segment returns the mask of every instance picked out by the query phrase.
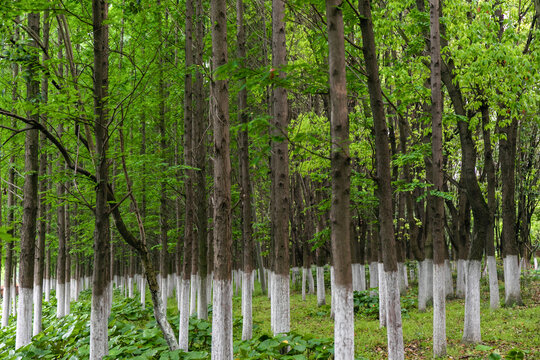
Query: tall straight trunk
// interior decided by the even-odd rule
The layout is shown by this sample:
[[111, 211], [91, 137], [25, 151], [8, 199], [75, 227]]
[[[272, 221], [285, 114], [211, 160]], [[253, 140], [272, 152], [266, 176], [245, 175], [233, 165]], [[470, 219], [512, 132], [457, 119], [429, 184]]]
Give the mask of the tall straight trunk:
[[[275, 265], [272, 286], [271, 304], [273, 308], [274, 320], [273, 334], [288, 333], [290, 329], [289, 269], [289, 216], [290, 202], [289, 179], [289, 160], [287, 135], [288, 115], [287, 92], [285, 88], [278, 86], [274, 86], [272, 100], [273, 118], [272, 123], [271, 180], [273, 191], [273, 208], [271, 212], [271, 219], [273, 230]], [[277, 78], [284, 79], [286, 74], [279, 68], [287, 64], [286, 55], [285, 20], [285, 0], [272, 0], [272, 65]]]
[[[42, 150], [39, 160], [39, 174], [43, 177], [39, 182], [39, 201], [38, 216], [39, 220], [37, 232], [37, 240], [35, 254], [34, 279], [34, 301], [33, 337], [42, 331], [42, 305], [43, 291], [44, 269], [45, 246], [46, 230], [46, 219], [45, 221], [47, 207], [46, 202], [45, 193], [47, 189], [47, 181], [45, 177], [47, 170], [47, 153]], [[43, 21], [44, 25], [43, 32], [43, 44], [48, 51], [49, 43], [50, 23], [49, 16], [49, 12], [45, 10]], [[44, 74], [41, 83], [41, 101], [46, 104], [48, 100], [48, 77]], [[45, 135], [41, 133], [40, 143], [42, 147], [45, 143]], [[43, 55], [43, 60], [48, 60], [47, 55]], [[42, 115], [43, 122], [46, 122], [45, 115]]]
[[334, 329], [335, 355], [336, 359], [354, 359], [354, 322], [352, 280], [351, 259], [351, 247], [350, 192], [350, 179], [349, 128], [347, 100], [343, 14], [340, 6], [342, 2], [341, 0], [328, 0], [326, 4], [327, 24], [329, 51], [329, 72], [331, 109], [330, 116], [332, 149], [331, 162], [332, 184], [332, 194], [330, 220], [331, 224], [331, 235], [335, 288], [334, 292], [335, 298], [331, 300], [335, 305]]
[[[15, 348], [17, 349], [30, 343], [32, 334], [32, 322], [35, 248], [38, 205], [38, 186], [39, 164], [38, 158], [39, 136], [38, 130], [28, 130], [25, 134], [25, 176], [23, 190], [23, 209], [20, 246], [19, 289], [19, 294]], [[37, 66], [39, 62], [36, 53], [32, 53], [28, 66], [27, 95], [27, 101], [31, 103], [38, 103], [40, 94], [40, 82], [37, 76]], [[38, 38], [40, 33], [40, 13], [30, 13], [28, 17], [28, 27]], [[31, 120], [39, 122], [39, 113], [32, 112], [27, 115]], [[31, 39], [30, 47], [38, 48], [37, 39]]]
[[107, 157], [109, 116], [107, 112], [109, 52], [107, 16], [108, 16], [108, 0], [92, 0], [93, 24], [94, 69], [93, 74], [94, 114], [95, 121], [94, 130], [96, 149], [96, 189], [93, 274], [90, 328], [90, 360], [99, 359], [108, 354], [108, 303], [107, 299], [110, 279], [110, 244], [109, 211], [107, 202], [108, 182], [108, 161]]
[[208, 207], [206, 183], [206, 154], [207, 140], [205, 131], [207, 126], [207, 122], [203, 80], [203, 74], [201, 69], [203, 65], [204, 43], [204, 12], [202, 0], [195, 0], [195, 26], [194, 53], [194, 60], [198, 70], [195, 75], [193, 98], [195, 106], [193, 124], [193, 151], [194, 165], [198, 169], [195, 173], [196, 185], [194, 189], [198, 203], [196, 214], [197, 231], [198, 253], [198, 264], [199, 284], [197, 297], [198, 301], [197, 315], [199, 319], [208, 319], [208, 299], [209, 295], [208, 290], [208, 261], [207, 257], [208, 247], [207, 243], [208, 233]]
[[[244, 126], [239, 134], [239, 150], [241, 190], [240, 196], [242, 203], [242, 231], [243, 253], [243, 271], [242, 292], [242, 315], [243, 321], [242, 340], [248, 340], [252, 338], [252, 330], [253, 326], [252, 319], [252, 281], [254, 265], [253, 255], [254, 251], [252, 236], [252, 222], [251, 215], [252, 211], [251, 194], [251, 185], [249, 169], [249, 143], [247, 105], [247, 90], [244, 86], [238, 94], [238, 112], [239, 122]], [[246, 60], [245, 34], [243, 16], [244, 14], [244, 7], [243, 0], [237, 0], [236, 4], [237, 18], [237, 55], [245, 64]], [[243, 79], [242, 84], [246, 83]]]
[[[520, 285], [520, 277], [518, 261], [518, 252], [516, 230], [515, 180], [515, 162], [517, 138], [517, 119], [508, 120], [499, 115], [498, 118], [500, 133], [504, 135], [499, 140], [501, 170], [502, 204], [502, 220], [503, 224], [502, 233], [503, 258], [505, 289], [505, 305], [510, 306], [515, 304], [522, 305]], [[506, 125], [500, 124], [506, 121], [510, 123]]]
[[[192, 170], [187, 169], [184, 183], [185, 187], [185, 212], [183, 258], [181, 289], [179, 328], [179, 348], [188, 351], [189, 313], [190, 283], [192, 254], [193, 230], [193, 209]], [[193, 64], [193, 21], [194, 11], [193, 0], [186, 1], [185, 24], [185, 63], [186, 71], [184, 81], [184, 161], [185, 165], [191, 165], [191, 153], [192, 141], [191, 137], [192, 127], [192, 77], [190, 68]]]
[[[5, 327], [9, 325], [10, 309], [11, 300], [17, 295], [11, 292], [13, 260], [13, 249], [14, 245], [12, 241], [9, 241], [6, 245], [6, 260], [4, 266], [4, 290], [3, 297], [2, 320], [1, 327]], [[15, 155], [11, 155], [9, 160], [8, 181], [8, 192], [7, 207], [8, 211], [7, 218], [7, 226], [14, 227], [14, 218], [15, 196], [16, 187], [15, 186]], [[12, 100], [15, 105], [18, 99], [17, 79], [19, 72], [18, 64], [14, 62], [12, 66], [12, 76], [13, 80], [12, 87]], [[12, 38], [14, 42], [18, 42], [19, 32], [18, 27], [15, 27], [14, 34]], [[11, 235], [14, 235], [14, 229], [10, 229]], [[14, 19], [19, 22], [19, 16]], [[11, 124], [15, 127], [15, 123]]]
[[369, 0], [359, 0], [359, 9], [362, 16], [360, 20], [363, 42], [363, 51], [366, 68], [371, 107], [373, 115], [375, 134], [375, 142], [379, 204], [379, 216], [380, 236], [383, 252], [383, 258], [387, 292], [387, 321], [388, 359], [404, 359], [404, 353], [398, 273], [393, 221], [392, 193], [390, 167], [390, 156], [385, 113], [383, 104], [374, 34], [370, 4]]
[[[232, 320], [232, 285], [231, 281], [232, 263], [232, 236], [231, 213], [231, 170], [229, 140], [229, 131], [228, 80], [212, 79], [211, 90], [211, 117], [213, 122], [214, 140], [214, 270], [213, 318], [212, 323], [213, 332], [211, 348], [212, 360], [232, 359], [233, 355]], [[212, 45], [212, 63], [214, 71], [228, 62], [227, 46], [227, 12], [225, 0], [211, 0]]]
[[496, 267], [494, 229], [496, 206], [495, 194], [496, 184], [495, 167], [493, 158], [490, 132], [489, 127], [489, 109], [487, 104], [483, 104], [480, 108], [482, 117], [483, 136], [484, 144], [484, 167], [487, 179], [487, 199], [490, 216], [489, 215], [490, 222], [487, 231], [485, 247], [487, 265], [488, 267], [490, 295], [490, 309], [497, 309], [499, 306], [499, 287]]
[[[438, 357], [446, 356], [446, 324], [445, 291], [446, 279], [445, 256], [446, 251], [444, 235], [444, 199], [440, 196], [433, 196], [431, 204], [432, 208], [432, 222], [433, 260], [433, 356]], [[443, 136], [442, 117], [443, 103], [441, 77], [441, 66], [439, 16], [439, 0], [430, 0], [430, 21], [431, 87], [432, 141], [432, 177], [434, 190], [443, 193]]]

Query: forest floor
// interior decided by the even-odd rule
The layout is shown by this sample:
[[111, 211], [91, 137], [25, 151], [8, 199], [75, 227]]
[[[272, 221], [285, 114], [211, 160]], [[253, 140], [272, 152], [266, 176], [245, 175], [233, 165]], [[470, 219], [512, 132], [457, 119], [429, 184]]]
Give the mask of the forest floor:
[[[507, 308], [503, 307], [494, 311], [489, 309], [489, 298], [487, 280], [482, 278], [482, 343], [474, 345], [461, 345], [464, 311], [464, 302], [460, 299], [450, 299], [447, 303], [447, 321], [448, 359], [540, 359], [540, 270], [535, 274], [522, 278], [522, 290], [524, 305]], [[233, 327], [235, 359], [332, 359], [333, 343], [333, 321], [330, 316], [330, 305], [318, 307], [315, 295], [308, 295], [304, 302], [296, 285], [291, 290], [291, 334], [272, 338], [270, 327], [270, 301], [257, 284], [253, 302], [254, 329], [253, 340], [241, 341], [242, 322], [241, 315], [241, 297], [234, 296], [234, 322]], [[130, 299], [123, 297], [120, 291], [116, 290], [109, 322], [109, 355], [105, 359], [111, 360], [122, 359], [209, 359], [211, 336], [211, 322], [190, 318], [190, 354], [179, 351], [170, 352], [152, 315], [151, 305], [148, 301], [143, 309], [137, 298]], [[56, 302], [54, 298], [48, 303], [44, 303], [43, 322], [44, 331], [35, 337], [30, 345], [15, 351], [15, 318], [11, 319], [9, 326], [0, 330], [0, 359], [89, 359], [90, 290], [82, 291], [79, 302], [72, 302], [70, 314], [61, 319], [55, 319]], [[379, 328], [377, 299], [364, 292], [355, 295], [355, 335], [356, 359], [386, 359], [386, 330]], [[406, 359], [432, 359], [432, 311], [421, 312], [417, 310], [415, 287], [401, 298]], [[178, 314], [175, 299], [170, 297], [168, 305], [168, 318], [177, 334]], [[290, 349], [286, 355], [281, 354], [286, 346]], [[501, 282], [501, 296], [505, 292]], [[327, 295], [328, 305], [331, 298]]]

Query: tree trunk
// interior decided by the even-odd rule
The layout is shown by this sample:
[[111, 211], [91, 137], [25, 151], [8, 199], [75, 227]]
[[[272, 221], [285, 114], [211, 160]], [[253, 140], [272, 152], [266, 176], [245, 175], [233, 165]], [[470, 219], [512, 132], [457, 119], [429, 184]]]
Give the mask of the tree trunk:
[[[232, 260], [231, 194], [231, 171], [229, 141], [229, 103], [228, 80], [212, 79], [211, 116], [213, 121], [214, 141], [214, 278], [214, 286], [211, 355], [213, 360], [233, 359], [232, 317], [232, 286], [231, 282]], [[212, 62], [215, 71], [228, 62], [227, 47], [227, 17], [226, 0], [211, 0], [212, 45]]]
[[499, 287], [496, 266], [494, 230], [496, 206], [495, 194], [496, 184], [495, 167], [493, 159], [490, 131], [488, 127], [489, 125], [489, 109], [487, 104], [483, 104], [480, 108], [482, 116], [483, 135], [484, 145], [484, 167], [487, 179], [487, 199], [490, 216], [490, 222], [487, 231], [485, 247], [487, 264], [489, 277], [490, 299], [490, 309], [497, 309], [499, 306]]
[[352, 280], [351, 259], [351, 247], [350, 190], [350, 183], [351, 161], [349, 151], [349, 123], [348, 118], [343, 17], [340, 0], [326, 1], [327, 26], [329, 50], [329, 68], [331, 111], [330, 117], [332, 149], [331, 162], [332, 184], [332, 196], [330, 220], [331, 224], [331, 237], [335, 284], [333, 303], [335, 302], [334, 332], [335, 350], [335, 359], [354, 359], [354, 322]]
[[499, 139], [502, 189], [502, 217], [503, 227], [502, 232], [504, 279], [505, 285], [505, 305], [510, 306], [516, 304], [520, 305], [523, 304], [521, 297], [520, 282], [520, 275], [518, 261], [518, 251], [516, 235], [515, 176], [515, 161], [517, 137], [517, 119], [512, 119], [505, 127], [501, 123], [507, 120], [498, 115], [498, 124], [500, 133], [504, 135]]
[[90, 330], [90, 360], [99, 359], [108, 354], [108, 295], [110, 279], [110, 243], [109, 212], [107, 203], [108, 179], [108, 162], [107, 158], [108, 140], [108, 126], [109, 120], [107, 107], [108, 89], [108, 79], [109, 53], [107, 17], [108, 13], [108, 0], [92, 0], [93, 20], [94, 74], [93, 79], [94, 105], [96, 153], [96, 190], [93, 273]]
[[388, 290], [387, 297], [387, 326], [388, 348], [388, 359], [404, 359], [403, 333], [402, 329], [398, 274], [393, 222], [392, 193], [387, 128], [381, 89], [371, 13], [370, 2], [366, 0], [359, 0], [359, 9], [362, 16], [360, 20], [360, 27], [362, 32], [364, 60], [366, 68], [371, 107], [374, 122], [378, 193], [379, 199], [379, 215], [380, 237], [382, 245], [386, 286]]
[[[185, 173], [185, 213], [183, 257], [182, 277], [180, 289], [181, 298], [180, 302], [179, 335], [179, 348], [188, 352], [189, 314], [189, 308], [192, 252], [193, 232], [193, 207], [194, 201], [193, 196], [192, 177], [192, 170], [186, 168]], [[185, 65], [186, 69], [184, 81], [185, 85], [184, 96], [184, 163], [189, 167], [192, 163], [192, 141], [191, 137], [193, 120], [192, 115], [192, 101], [193, 97], [192, 88], [192, 77], [190, 68], [193, 64], [193, 21], [194, 11], [193, 0], [186, 1], [185, 24]]]
[[[20, 246], [19, 291], [18, 311], [15, 348], [17, 349], [30, 343], [32, 334], [33, 287], [37, 213], [38, 209], [38, 186], [39, 164], [38, 158], [39, 138], [39, 130], [27, 130], [25, 140], [25, 179], [23, 189], [23, 209]], [[40, 93], [40, 83], [37, 74], [37, 66], [39, 61], [35, 52], [28, 63], [27, 98], [28, 102], [37, 104]], [[38, 38], [40, 33], [40, 13], [30, 13], [28, 17], [28, 27]], [[27, 116], [33, 120], [39, 122], [39, 113], [32, 112]], [[31, 47], [38, 48], [37, 39], [32, 39], [30, 43]]]
[[[433, 357], [442, 357], [446, 355], [446, 319], [445, 294], [446, 276], [445, 257], [446, 249], [444, 235], [444, 201], [442, 197], [435, 195], [432, 199], [432, 227], [433, 253]], [[443, 101], [441, 81], [441, 57], [439, 21], [439, 0], [430, 0], [430, 32], [431, 74], [431, 90], [432, 140], [432, 169], [433, 189], [439, 193], [443, 193], [443, 136], [442, 119]]]
[[[274, 86], [272, 101], [273, 117], [271, 134], [273, 139], [271, 145], [271, 179], [273, 190], [273, 208], [271, 212], [271, 219], [273, 230], [275, 264], [272, 285], [271, 305], [273, 309], [272, 313], [274, 318], [272, 330], [274, 334], [286, 333], [290, 331], [289, 265], [289, 216], [290, 202], [289, 179], [289, 160], [287, 135], [288, 115], [287, 92], [284, 87]], [[272, 61], [273, 71], [278, 79], [284, 79], [286, 75], [280, 68], [287, 64], [286, 55], [285, 20], [285, 0], [272, 0]]]

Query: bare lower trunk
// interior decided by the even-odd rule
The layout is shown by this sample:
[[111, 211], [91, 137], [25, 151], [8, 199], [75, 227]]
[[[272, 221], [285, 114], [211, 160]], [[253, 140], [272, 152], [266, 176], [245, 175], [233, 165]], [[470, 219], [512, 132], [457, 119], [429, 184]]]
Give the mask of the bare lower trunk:
[[289, 303], [290, 299], [289, 292], [289, 276], [285, 276], [278, 274], [273, 274], [272, 292], [273, 291], [272, 299], [275, 309], [273, 313], [274, 318], [273, 325], [274, 323], [273, 331], [274, 335], [288, 333], [290, 330], [290, 307]]
[[334, 329], [335, 349], [334, 359], [354, 359], [354, 323], [353, 300], [353, 294], [352, 289], [336, 285], [334, 292], [335, 296], [332, 301], [335, 302], [335, 327]]
[[324, 273], [324, 267], [320, 266], [317, 266], [317, 302], [318, 306], [321, 306], [326, 304], [325, 294]]
[[481, 262], [477, 260], [469, 260], [468, 262], [466, 282], [465, 307], [464, 332], [463, 333], [462, 342], [467, 343], [477, 343], [481, 341], [480, 318], [480, 286]]
[[369, 265], [369, 274], [370, 286], [369, 284], [370, 289], [377, 288], [378, 286], [378, 267], [377, 262], [371, 262]]
[[187, 279], [181, 279], [181, 286], [179, 290], [181, 299], [180, 303], [179, 322], [179, 348], [185, 351], [189, 351], [188, 347], [189, 341], [188, 342], [189, 326], [189, 305], [190, 285], [190, 281]]
[[214, 280], [214, 298], [213, 305], [214, 309], [219, 308], [224, 311], [214, 312], [212, 323], [212, 352], [211, 356], [212, 360], [228, 360], [233, 359], [232, 336], [233, 331], [232, 326], [232, 284], [231, 280]]
[[[380, 328], [387, 327], [387, 307], [388, 301], [387, 294], [388, 296], [387, 289], [386, 278], [387, 276], [385, 272], [383, 263], [378, 263], [378, 273], [379, 277], [378, 281], [379, 285], [379, 322]], [[398, 284], [399, 282], [399, 274], [398, 277]]]
[[242, 315], [243, 321], [242, 336], [242, 340], [248, 340], [252, 338], [253, 323], [252, 320], [252, 292], [253, 272], [242, 272], [243, 276], [242, 289]]
[[496, 265], [496, 261], [495, 256], [487, 256], [486, 258], [488, 270], [489, 277], [490, 295], [490, 308], [495, 309], [499, 308], [499, 304], [500, 300], [499, 295], [499, 289], [497, 272]]
[[385, 272], [385, 283], [387, 291], [387, 330], [388, 352], [388, 360], [404, 360], [403, 332], [402, 327], [401, 310], [399, 288], [399, 281], [397, 271], [391, 272]]
[[446, 356], [446, 321], [445, 300], [446, 272], [446, 268], [444, 264], [434, 264], [433, 267], [434, 278], [433, 307], [433, 351], [434, 357]]
[[520, 273], [519, 268], [518, 259], [517, 255], [506, 255], [503, 260], [504, 273], [505, 287], [505, 306], [519, 305], [523, 304], [521, 297], [520, 286]]
[[456, 297], [460, 298], [464, 298], [465, 296], [465, 287], [466, 277], [468, 265], [468, 260], [462, 259], [458, 259], [457, 270], [457, 276], [456, 293]]

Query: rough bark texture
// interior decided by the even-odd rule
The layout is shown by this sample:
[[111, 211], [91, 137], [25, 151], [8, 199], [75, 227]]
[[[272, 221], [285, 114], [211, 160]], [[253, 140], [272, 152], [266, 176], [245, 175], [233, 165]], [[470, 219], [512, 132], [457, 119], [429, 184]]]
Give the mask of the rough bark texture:
[[[32, 321], [35, 247], [36, 235], [36, 226], [38, 206], [38, 186], [39, 164], [38, 157], [39, 135], [38, 130], [28, 130], [25, 134], [25, 176], [23, 190], [23, 209], [20, 246], [19, 289], [19, 299], [15, 348], [17, 349], [30, 343], [32, 334]], [[36, 53], [32, 53], [28, 66], [27, 95], [27, 100], [32, 103], [36, 103], [39, 99], [40, 89], [40, 83], [37, 74], [38, 57]], [[40, 13], [30, 13], [28, 17], [28, 27], [38, 38], [40, 33]], [[29, 114], [29, 118], [39, 122], [39, 115], [36, 111]], [[31, 47], [38, 48], [37, 39], [32, 39], [29, 43]]]
[[[289, 278], [289, 216], [290, 202], [289, 179], [289, 160], [287, 135], [288, 115], [287, 92], [285, 88], [278, 86], [274, 86], [272, 100], [273, 117], [272, 124], [271, 180], [273, 191], [273, 196], [271, 217], [275, 259], [274, 274], [280, 280], [272, 283], [272, 302], [276, 308], [272, 313], [280, 319], [279, 323], [274, 320], [273, 334], [284, 333], [290, 331], [290, 319], [285, 315], [290, 313], [289, 297], [284, 293], [286, 291], [288, 296]], [[285, 0], [273, 0], [272, 5], [272, 65], [277, 78], [284, 79], [286, 75], [280, 68], [287, 64], [286, 55], [285, 22], [284, 18], [285, 12]]]
[[[214, 290], [212, 326], [214, 330], [212, 338], [212, 359], [232, 359], [232, 292], [231, 283], [232, 261], [231, 195], [231, 171], [229, 141], [229, 103], [228, 80], [212, 79], [211, 116], [213, 122], [214, 138], [214, 253]], [[212, 47], [212, 62], [214, 71], [228, 62], [227, 47], [227, 41], [226, 0], [211, 0]]]
[[[517, 121], [513, 119], [505, 126], [501, 126], [499, 131], [504, 135], [499, 140], [500, 153], [502, 192], [502, 220], [503, 224], [502, 233], [502, 240], [504, 259], [504, 266], [505, 290], [505, 305], [510, 306], [516, 304], [520, 305], [523, 303], [521, 297], [519, 267], [510, 263], [517, 260], [518, 250], [516, 237], [516, 216], [515, 193], [515, 163], [517, 136]], [[506, 120], [498, 116], [499, 123]]]
[[331, 158], [332, 190], [331, 209], [330, 214], [332, 250], [334, 269], [335, 289], [334, 294], [336, 298], [331, 300], [336, 302], [334, 319], [335, 357], [339, 359], [354, 359], [354, 323], [352, 293], [351, 246], [350, 191], [350, 183], [351, 161], [349, 153], [349, 127], [347, 101], [343, 14], [341, 8], [341, 0], [326, 1], [327, 26], [329, 49], [329, 71], [331, 110], [330, 115], [332, 150]]
[[[443, 103], [441, 85], [441, 68], [439, 14], [439, 0], [430, 0], [430, 26], [431, 78], [432, 152], [432, 175], [434, 191], [443, 193], [443, 150], [442, 113]], [[444, 263], [445, 259], [444, 218], [444, 199], [440, 196], [432, 196], [432, 222], [433, 256], [433, 327], [433, 352], [435, 357], [441, 357], [446, 355], [446, 327], [445, 304], [445, 293], [446, 275]]]
[[108, 57], [109, 53], [108, 36], [108, 26], [105, 22], [108, 14], [108, 4], [106, 0], [93, 0], [92, 4], [93, 16], [94, 74], [93, 78], [94, 84], [94, 103], [96, 154], [96, 196], [94, 242], [94, 256], [90, 329], [90, 360], [99, 359], [108, 354], [108, 336], [107, 295], [110, 279], [109, 268], [110, 250], [109, 213], [107, 203], [108, 179], [108, 163], [107, 159], [108, 139], [108, 113], [106, 105], [108, 94]]
[[374, 121], [377, 175], [378, 194], [379, 200], [379, 223], [385, 273], [388, 279], [386, 286], [392, 289], [388, 294], [388, 321], [387, 325], [388, 345], [388, 359], [404, 359], [404, 354], [401, 315], [399, 300], [399, 282], [397, 270], [397, 262], [393, 222], [392, 191], [391, 184], [389, 143], [379, 75], [370, 5], [368, 0], [359, 0], [359, 8], [361, 16], [360, 27], [362, 32], [364, 61], [365, 61], [370, 99], [370, 103]]

